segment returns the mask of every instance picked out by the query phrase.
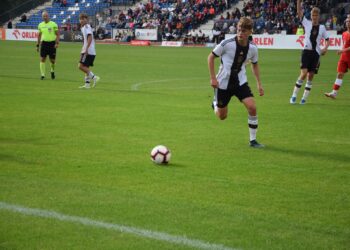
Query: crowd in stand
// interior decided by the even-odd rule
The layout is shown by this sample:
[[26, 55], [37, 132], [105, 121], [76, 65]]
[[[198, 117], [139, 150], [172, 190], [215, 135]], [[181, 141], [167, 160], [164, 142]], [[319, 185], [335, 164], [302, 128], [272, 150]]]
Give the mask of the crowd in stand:
[[[296, 12], [296, 0], [250, 0], [244, 4], [242, 11], [236, 10], [231, 13], [227, 12], [225, 17], [222, 15], [219, 21], [215, 23], [214, 30], [226, 33], [235, 33], [237, 24], [239, 19], [242, 15], [251, 17], [254, 21], [254, 33], [259, 34], [273, 34], [278, 33], [295, 34], [300, 23], [300, 21], [297, 17]], [[303, 3], [304, 12], [306, 17], [310, 17], [311, 9], [315, 6], [319, 7], [323, 13], [329, 13], [328, 17], [324, 20], [327, 30], [336, 30], [340, 31], [346, 15], [338, 15], [335, 13], [331, 14], [329, 10], [341, 1], [327, 0], [323, 1], [313, 0], [304, 0]]]
[[127, 29], [148, 28], [146, 29], [158, 28], [159, 35], [164, 39], [175, 40], [188, 34], [191, 30], [196, 28], [201, 24], [214, 17], [219, 13], [221, 13], [230, 6], [230, 0], [191, 0], [187, 1], [165, 0], [151, 0], [144, 5], [141, 1], [135, 10], [130, 8], [126, 11], [121, 11], [118, 16], [113, 16], [108, 13], [106, 21], [98, 22], [99, 27], [106, 28]]
[[[295, 34], [300, 22], [297, 17], [296, 12], [296, 0], [250, 0], [245, 2], [241, 11], [237, 8], [231, 12], [225, 12], [231, 5], [239, 1], [236, 0], [150, 0], [146, 3], [139, 2], [136, 8], [126, 10], [114, 15], [111, 8], [107, 8], [104, 13], [97, 14], [94, 24], [97, 37], [103, 39], [111, 36], [110, 28], [121, 29], [114, 38], [118, 41], [129, 41], [133, 38], [133, 34], [132, 30], [143, 28], [152, 29], [157, 27], [159, 40], [182, 40], [193, 43], [202, 43], [211, 41], [217, 43], [221, 41], [227, 33], [236, 34], [236, 26], [241, 16], [250, 16], [254, 21], [254, 34], [273, 34], [278, 33]], [[322, 1], [316, 0], [303, 0], [303, 6], [305, 15], [309, 17], [312, 7], [316, 6], [320, 8], [323, 13], [329, 13], [329, 10], [333, 8], [341, 2], [350, 2], [350, 0], [326, 0]], [[328, 30], [341, 30], [344, 17], [347, 15], [345, 13], [332, 13], [335, 15], [328, 15], [323, 22]], [[219, 20], [215, 22], [210, 39], [206, 32], [199, 31], [195, 31], [201, 24], [214, 17], [221, 13]], [[65, 0], [53, 0], [58, 3], [64, 4]], [[102, 0], [111, 4], [112, 0]]]

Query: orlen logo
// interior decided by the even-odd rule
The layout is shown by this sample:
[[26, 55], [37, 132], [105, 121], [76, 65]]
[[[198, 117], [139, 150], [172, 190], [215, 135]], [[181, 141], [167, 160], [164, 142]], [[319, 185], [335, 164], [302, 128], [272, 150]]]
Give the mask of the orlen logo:
[[12, 33], [14, 37], [15, 35], [16, 39], [19, 39], [20, 35], [20, 33], [17, 29], [16, 30], [15, 29], [13, 33]]
[[298, 36], [300, 37], [296, 40], [296, 42], [301, 44], [302, 47], [304, 47], [304, 41], [305, 37], [303, 34], [302, 36]]

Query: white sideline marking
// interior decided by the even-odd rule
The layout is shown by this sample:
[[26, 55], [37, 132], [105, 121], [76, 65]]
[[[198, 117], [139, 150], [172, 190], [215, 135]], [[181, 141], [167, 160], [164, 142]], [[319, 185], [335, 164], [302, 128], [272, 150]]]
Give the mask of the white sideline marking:
[[221, 250], [237, 250], [223, 245], [210, 243], [199, 240], [194, 239], [190, 239], [184, 236], [180, 236], [172, 235], [166, 233], [154, 231], [133, 227], [99, 221], [83, 217], [73, 216], [63, 214], [52, 211], [39, 209], [29, 208], [24, 207], [11, 204], [0, 201], [0, 209], [22, 214], [27, 215], [46, 218], [55, 219], [62, 221], [77, 223], [82, 224], [88, 226], [107, 229], [131, 234], [136, 235], [140, 237], [153, 239], [186, 246], [200, 249]]
[[155, 80], [140, 82], [133, 84], [132, 83], [131, 90], [138, 91], [140, 86], [146, 84], [155, 83], [159, 83], [173, 81], [178, 81], [195, 80], [202, 79], [206, 79], [208, 78], [199, 77], [201, 78], [196, 77], [198, 78], [190, 78], [182, 79], [184, 78], [180, 79], [179, 78], [177, 79], [167, 79], [159, 80]]

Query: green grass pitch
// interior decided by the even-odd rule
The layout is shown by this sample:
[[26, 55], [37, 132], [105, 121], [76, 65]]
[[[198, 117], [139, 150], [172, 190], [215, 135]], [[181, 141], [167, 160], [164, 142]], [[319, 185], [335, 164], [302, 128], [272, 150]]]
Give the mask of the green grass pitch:
[[[39, 80], [39, 56], [33, 43], [0, 41], [0, 202], [31, 208], [43, 209], [67, 215], [84, 217], [93, 220], [155, 231], [221, 245], [234, 249], [350, 249], [350, 95], [349, 76], [346, 77], [337, 100], [326, 99], [322, 93], [330, 90], [335, 79], [338, 56], [332, 50], [322, 59], [321, 68], [313, 83], [313, 88], [306, 105], [289, 105], [289, 98], [299, 71], [300, 51], [260, 50], [259, 61], [265, 96], [259, 98], [249, 65], [247, 69], [251, 87], [256, 97], [259, 119], [258, 141], [267, 146], [261, 150], [248, 148], [247, 112], [235, 98], [229, 105], [229, 118], [224, 121], [217, 120], [210, 106], [213, 93], [209, 81], [207, 58], [210, 48], [191, 48], [135, 47], [112, 45], [97, 45], [97, 55], [93, 71], [102, 78], [96, 89], [84, 90], [78, 88], [83, 82], [83, 74], [77, 70], [81, 44], [61, 43], [57, 55], [56, 80]], [[192, 247], [72, 222], [26, 215], [0, 208], [0, 249], [192, 249]], [[164, 144], [172, 150], [171, 163], [166, 167], [154, 166], [149, 157], [151, 149], [157, 144]]]

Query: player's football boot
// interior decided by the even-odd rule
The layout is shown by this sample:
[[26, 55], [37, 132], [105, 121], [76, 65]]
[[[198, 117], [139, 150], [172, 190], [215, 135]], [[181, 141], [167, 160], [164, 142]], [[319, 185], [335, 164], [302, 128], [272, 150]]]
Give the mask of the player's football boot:
[[335, 94], [331, 92], [329, 93], [324, 93], [325, 96], [333, 99], [336, 99], [336, 94]]
[[295, 104], [296, 102], [296, 97], [291, 97], [290, 100], [290, 104]]
[[250, 147], [255, 148], [263, 148], [266, 146], [264, 145], [259, 143], [255, 140], [251, 140], [253, 141], [250, 141]]
[[53, 72], [51, 72], [51, 79], [55, 79], [55, 73]]
[[83, 85], [78, 88], [85, 89], [83, 88], [87, 89], [90, 89], [90, 85], [91, 84], [87, 83]]
[[306, 103], [306, 100], [305, 99], [301, 99], [300, 104], [302, 104], [302, 105]]
[[46, 78], [43, 76], [42, 75], [40, 79], [43, 80]]
[[93, 82], [93, 86], [91, 87], [96, 87], [97, 82], [100, 80], [100, 77], [95, 75], [93, 79], [92, 78]]

